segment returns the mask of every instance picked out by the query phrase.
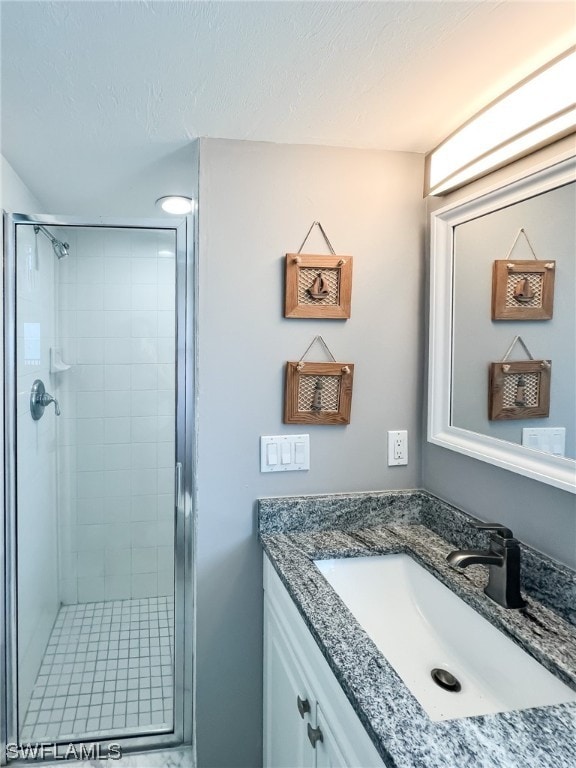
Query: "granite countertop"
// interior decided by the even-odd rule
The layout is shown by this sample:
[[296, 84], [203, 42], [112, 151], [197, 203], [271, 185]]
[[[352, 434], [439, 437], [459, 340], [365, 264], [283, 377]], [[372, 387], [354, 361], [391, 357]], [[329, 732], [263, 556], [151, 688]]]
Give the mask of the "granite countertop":
[[406, 552], [563, 681], [576, 690], [576, 629], [574, 619], [576, 581], [574, 572], [523, 545], [523, 593], [529, 605], [521, 610], [504, 610], [483, 593], [488, 570], [480, 565], [457, 571], [446, 563], [446, 554], [456, 547], [487, 547], [486, 533], [470, 529], [471, 517], [427, 493], [418, 491], [268, 499], [260, 500], [260, 535], [263, 547], [387, 766], [398, 768], [458, 768], [468, 764], [478, 768], [572, 768], [576, 763], [576, 703], [444, 721], [431, 721], [424, 710], [317, 569], [311, 560], [337, 557]]

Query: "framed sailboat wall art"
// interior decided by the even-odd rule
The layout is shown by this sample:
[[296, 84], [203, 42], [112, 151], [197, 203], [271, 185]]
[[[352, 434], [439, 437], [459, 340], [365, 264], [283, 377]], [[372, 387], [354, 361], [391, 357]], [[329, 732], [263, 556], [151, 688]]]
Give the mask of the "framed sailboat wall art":
[[[521, 226], [505, 259], [495, 261], [493, 267], [492, 300], [492, 320], [547, 320], [552, 318], [553, 312], [555, 261], [542, 261], [538, 259], [524, 227]], [[516, 247], [522, 239], [534, 259], [510, 261], [510, 257]]]
[[285, 317], [296, 318], [312, 318], [345, 319], [351, 317], [352, 266], [353, 260], [351, 256], [302, 254], [289, 252], [286, 256], [285, 285]]
[[555, 261], [522, 260], [512, 263], [507, 260], [495, 260], [493, 268], [492, 303], [492, 320], [547, 320], [552, 318], [553, 313]]

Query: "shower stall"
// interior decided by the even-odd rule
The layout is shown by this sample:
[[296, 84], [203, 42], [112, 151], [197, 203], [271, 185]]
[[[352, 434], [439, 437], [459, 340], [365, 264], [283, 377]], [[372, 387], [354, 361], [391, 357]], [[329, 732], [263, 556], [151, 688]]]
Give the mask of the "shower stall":
[[193, 219], [84, 222], [70, 218], [5, 214], [4, 400], [5, 524], [2, 534], [3, 566], [1, 692], [2, 765], [8, 756], [21, 756], [23, 745], [49, 743], [63, 755], [71, 744], [118, 744], [123, 751], [192, 743], [193, 580], [194, 336]]

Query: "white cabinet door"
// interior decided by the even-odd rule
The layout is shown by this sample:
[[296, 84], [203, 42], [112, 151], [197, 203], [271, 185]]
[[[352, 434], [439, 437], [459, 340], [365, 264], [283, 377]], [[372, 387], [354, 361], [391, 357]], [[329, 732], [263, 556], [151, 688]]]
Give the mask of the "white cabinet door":
[[[294, 603], [266, 556], [264, 562], [264, 768], [383, 768], [384, 764], [299, 613]], [[301, 717], [298, 710], [297, 697], [308, 702], [311, 708]]]
[[267, 606], [265, 610], [265, 622], [266, 626], [264, 656], [265, 660], [264, 678], [265, 682], [264, 699], [264, 768], [314, 768], [315, 756], [307, 735], [307, 728], [314, 706], [294, 653], [287, 643], [272, 610]]
[[322, 713], [319, 703], [317, 706], [317, 727], [322, 735], [322, 740], [316, 741], [315, 749], [316, 753], [316, 768], [349, 768], [349, 764], [346, 760], [337, 741], [336, 737], [329, 724]]

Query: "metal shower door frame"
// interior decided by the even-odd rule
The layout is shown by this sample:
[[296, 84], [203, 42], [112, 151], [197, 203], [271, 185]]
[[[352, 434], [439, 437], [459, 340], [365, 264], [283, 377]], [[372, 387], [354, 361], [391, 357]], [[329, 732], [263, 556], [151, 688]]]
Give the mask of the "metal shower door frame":
[[[173, 730], [142, 735], [87, 740], [77, 739], [73, 743], [106, 746], [112, 742], [119, 745], [123, 753], [193, 744], [195, 601], [195, 578], [194, 567], [196, 488], [196, 413], [195, 408], [197, 372], [197, 262], [195, 250], [195, 215], [172, 219], [95, 218], [43, 215], [30, 215], [4, 212], [4, 322], [3, 333], [4, 355], [4, 524], [0, 528], [0, 733], [0, 765], [6, 765], [6, 745], [18, 743], [18, 735], [17, 539], [16, 518], [17, 514], [16, 461], [17, 437], [16, 416], [16, 229], [20, 225], [169, 230], [176, 234], [176, 400], [175, 437], [175, 554], [174, 697]], [[69, 745], [66, 741], [61, 752]]]

